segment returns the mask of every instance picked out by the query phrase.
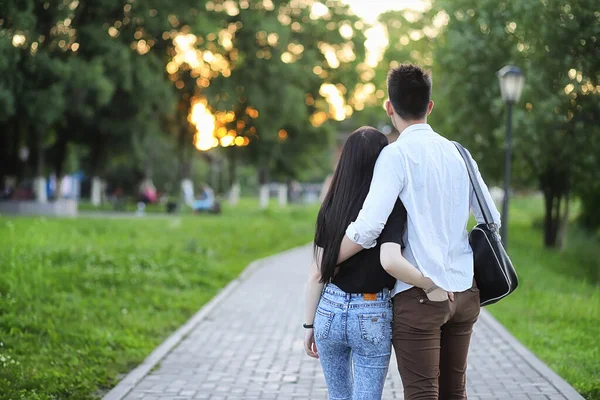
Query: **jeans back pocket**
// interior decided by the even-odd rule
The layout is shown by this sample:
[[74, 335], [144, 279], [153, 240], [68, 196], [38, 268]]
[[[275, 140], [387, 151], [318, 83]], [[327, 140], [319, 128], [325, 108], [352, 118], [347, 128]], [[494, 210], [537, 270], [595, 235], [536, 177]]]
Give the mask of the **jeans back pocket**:
[[372, 313], [364, 314], [359, 314], [359, 322], [362, 338], [374, 344], [391, 341], [391, 311], [389, 312]]
[[319, 307], [316, 311], [314, 323], [314, 334], [316, 339], [326, 339], [329, 335], [331, 324], [334, 317], [334, 313], [323, 309]]

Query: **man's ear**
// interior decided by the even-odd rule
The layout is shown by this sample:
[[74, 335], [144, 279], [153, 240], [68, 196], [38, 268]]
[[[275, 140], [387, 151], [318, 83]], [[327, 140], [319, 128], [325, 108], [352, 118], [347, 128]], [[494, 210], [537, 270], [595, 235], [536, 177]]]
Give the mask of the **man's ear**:
[[388, 116], [391, 117], [393, 116], [394, 112], [394, 110], [392, 105], [390, 101], [391, 100], [386, 100], [385, 104], [385, 108]]
[[432, 100], [431, 99], [428, 105], [427, 114], [427, 115], [431, 115], [430, 114], [432, 111], [434, 107], [434, 101]]

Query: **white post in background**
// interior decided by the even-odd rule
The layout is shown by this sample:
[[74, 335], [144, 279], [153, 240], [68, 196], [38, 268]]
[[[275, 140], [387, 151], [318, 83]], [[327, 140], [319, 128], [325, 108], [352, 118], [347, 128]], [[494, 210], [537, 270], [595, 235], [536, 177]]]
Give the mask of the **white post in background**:
[[230, 191], [229, 198], [229, 203], [232, 205], [236, 205], [238, 204], [240, 200], [241, 188], [239, 183], [235, 182], [232, 186]]
[[92, 178], [91, 199], [92, 205], [97, 206], [101, 205], [102, 197], [102, 182], [100, 178], [101, 177], [95, 176]]
[[190, 207], [194, 206], [193, 205], [194, 199], [194, 186], [192, 180], [188, 178], [185, 178], [180, 181], [181, 194], [184, 204]]
[[46, 182], [47, 184], [46, 180], [43, 176], [39, 176], [35, 178], [34, 183], [34, 190], [36, 198], [36, 201], [40, 203], [47, 203], [48, 199], [47, 197]]
[[145, 210], [146, 206], [144, 202], [139, 202], [137, 203], [136, 216], [141, 217], [145, 215]]
[[278, 189], [278, 197], [279, 207], [283, 207], [287, 206], [288, 202], [288, 186], [285, 184], [279, 184]]
[[259, 205], [260, 209], [264, 209], [268, 208], [269, 202], [269, 185], [267, 184], [263, 184], [260, 186], [259, 197]]

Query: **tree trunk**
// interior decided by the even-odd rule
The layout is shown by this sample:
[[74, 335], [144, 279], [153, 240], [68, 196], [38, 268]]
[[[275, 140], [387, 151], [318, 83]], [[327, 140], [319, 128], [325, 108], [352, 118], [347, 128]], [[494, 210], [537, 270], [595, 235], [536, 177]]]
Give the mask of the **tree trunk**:
[[259, 183], [260, 187], [259, 192], [259, 205], [260, 209], [264, 209], [268, 208], [269, 202], [269, 172], [267, 168], [261, 167], [259, 170]]
[[564, 210], [560, 224], [557, 240], [559, 249], [563, 249], [565, 245], [567, 232], [569, 215], [570, 211], [570, 195], [568, 192], [565, 196], [565, 205]]
[[232, 147], [229, 151], [230, 156], [229, 159], [229, 185], [230, 187], [236, 184], [238, 180], [237, 179], [237, 151], [238, 151], [237, 147]]
[[[194, 197], [195, 190], [194, 183], [190, 177], [191, 173], [191, 165], [183, 160], [180, 160], [179, 174], [179, 179], [178, 179], [180, 191], [180, 198], [183, 202], [185, 204], [191, 207], [193, 205]], [[175, 192], [170, 194], [175, 195]]]
[[232, 206], [238, 204], [240, 197], [240, 186], [237, 179], [237, 147], [232, 147], [229, 151], [229, 185], [230, 189], [229, 196], [229, 202]]
[[37, 156], [36, 159], [36, 163], [34, 185], [34, 189], [37, 202], [42, 203], [47, 203], [48, 200], [47, 195], [46, 184], [46, 180], [44, 176], [44, 147], [42, 141], [42, 135], [38, 133], [35, 133], [36, 151]]
[[[569, 205], [569, 200], [568, 193], [562, 193], [555, 188], [548, 188], [544, 190], [545, 211], [544, 224], [544, 245], [549, 248], [561, 248], [564, 242], [564, 238], [566, 233], [566, 228], [568, 223]], [[565, 201], [564, 213], [562, 208], [563, 198]]]
[[0, 191], [10, 188], [15, 189], [18, 184], [24, 177], [25, 164], [27, 160], [20, 159], [20, 149], [24, 144], [20, 136], [19, 125], [15, 122], [9, 121], [6, 132], [0, 135]]
[[545, 208], [544, 227], [544, 245], [549, 248], [555, 247], [556, 243], [556, 222], [553, 217], [554, 204], [557, 199], [555, 195], [549, 190], [545, 190], [544, 193]]
[[280, 207], [284, 207], [287, 206], [288, 202], [288, 185], [284, 183], [285, 184], [279, 184], [278, 191], [278, 202]]
[[64, 176], [64, 165], [67, 155], [67, 151], [68, 139], [64, 133], [59, 133], [58, 139], [55, 145], [55, 152], [54, 165], [56, 176], [56, 199], [62, 199], [62, 183]]
[[238, 204], [240, 199], [241, 192], [241, 188], [239, 183], [235, 182], [231, 187], [229, 195], [229, 203], [234, 206]]
[[194, 193], [195, 191], [194, 184], [190, 177], [191, 173], [191, 158], [188, 160], [186, 153], [186, 138], [188, 134], [188, 128], [185, 126], [181, 126], [179, 130], [178, 141], [178, 155], [179, 165], [177, 179], [181, 193], [181, 197], [184, 203], [185, 204], [191, 207], [194, 200]]
[[216, 194], [220, 192], [221, 166], [220, 160], [218, 158], [214, 157], [210, 164], [211, 174], [211, 186]]
[[56, 200], [60, 200], [63, 199], [62, 185], [63, 185], [64, 176], [61, 176], [57, 175], [56, 180], [56, 189], [55, 198]]
[[91, 201], [94, 206], [100, 206], [102, 202], [102, 181], [100, 177], [96, 176], [95, 175], [92, 179], [91, 197]]
[[101, 169], [104, 158], [104, 138], [99, 131], [94, 132], [95, 136], [93, 144], [91, 164], [92, 185], [91, 192], [91, 201], [94, 206], [99, 206], [102, 202], [102, 180], [100, 176]]
[[153, 165], [152, 161], [149, 156], [147, 156], [144, 162], [144, 177], [147, 179], [152, 180], [153, 178]]
[[192, 208], [195, 198], [194, 197], [194, 185], [191, 179], [185, 178], [180, 181], [180, 188], [182, 203]]
[[11, 131], [3, 133], [5, 134], [0, 135], [0, 159], [5, 160], [2, 162], [0, 162], [0, 193], [6, 189], [6, 179], [9, 175], [9, 169], [14, 166], [12, 164], [11, 153], [9, 152], [10, 142], [9, 137], [14, 135]]
[[187, 129], [184, 127], [179, 128], [178, 143], [178, 158], [179, 162], [178, 179], [181, 182], [188, 177], [188, 174], [185, 157], [185, 141]]

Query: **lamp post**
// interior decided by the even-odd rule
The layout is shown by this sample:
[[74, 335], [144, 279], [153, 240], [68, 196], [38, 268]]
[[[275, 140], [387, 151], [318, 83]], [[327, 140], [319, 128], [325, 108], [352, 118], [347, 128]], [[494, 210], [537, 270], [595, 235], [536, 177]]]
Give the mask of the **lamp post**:
[[511, 65], [507, 65], [497, 72], [499, 80], [502, 98], [507, 105], [506, 139], [505, 146], [505, 167], [504, 190], [502, 210], [502, 221], [501, 234], [505, 248], [508, 244], [508, 213], [510, 184], [511, 162], [512, 130], [512, 106], [519, 101], [524, 83], [524, 77], [520, 69]]

